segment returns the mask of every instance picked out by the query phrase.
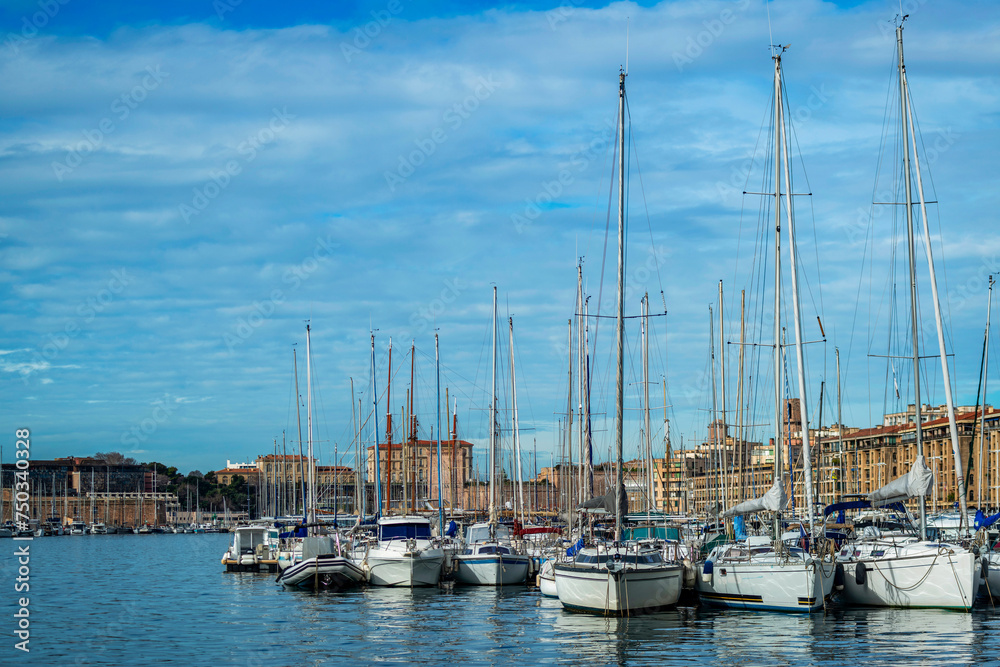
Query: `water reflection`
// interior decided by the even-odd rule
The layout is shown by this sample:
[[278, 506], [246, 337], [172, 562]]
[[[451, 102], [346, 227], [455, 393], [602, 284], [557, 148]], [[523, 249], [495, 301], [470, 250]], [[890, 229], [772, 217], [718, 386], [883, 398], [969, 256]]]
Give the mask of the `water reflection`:
[[42, 538], [32, 543], [32, 664], [118, 664], [184, 662], [194, 664], [264, 666], [388, 662], [465, 667], [470, 664], [512, 665], [563, 662], [582, 667], [647, 664], [804, 665], [996, 664], [1000, 649], [1000, 615], [990, 606], [969, 614], [925, 610], [849, 609], [831, 607], [827, 614], [779, 614], [683, 607], [663, 613], [628, 618], [604, 617], [563, 612], [560, 603], [526, 587], [430, 589], [361, 588], [344, 592], [287, 590], [275, 583], [273, 574], [225, 573], [218, 560], [230, 539], [225, 535], [167, 535], [159, 536], [95, 536]]

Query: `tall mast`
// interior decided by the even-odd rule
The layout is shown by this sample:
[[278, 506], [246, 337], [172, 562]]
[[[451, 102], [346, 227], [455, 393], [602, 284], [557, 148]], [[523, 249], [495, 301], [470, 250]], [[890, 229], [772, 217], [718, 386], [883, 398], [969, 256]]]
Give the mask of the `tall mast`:
[[409, 418], [408, 431], [408, 435], [410, 462], [410, 474], [412, 478], [412, 492], [410, 496], [412, 510], [416, 512], [418, 491], [417, 482], [417, 451], [416, 420], [413, 412], [414, 392], [415, 346], [415, 341], [411, 340], [411, 365], [410, 388], [408, 394], [408, 414]]
[[721, 391], [720, 395], [721, 401], [721, 436], [721, 448], [720, 452], [723, 463], [723, 507], [729, 507], [730, 503], [729, 464], [727, 450], [727, 437], [726, 382], [726, 353], [724, 329], [723, 296], [723, 281], [719, 280], [719, 301], [718, 308], [720, 371]]
[[[844, 475], [843, 464], [843, 458], [844, 454], [843, 447], [843, 429], [842, 414], [841, 391], [840, 359], [839, 352], [839, 348], [835, 347], [836, 359], [837, 384], [838, 438], [838, 459], [840, 467], [838, 471], [838, 480], [841, 491], [843, 488], [843, 479]], [[837, 500], [841, 500], [843, 494], [841, 493]]]
[[352, 420], [352, 428], [354, 439], [354, 456], [355, 460], [354, 483], [354, 511], [359, 517], [363, 517], [360, 489], [362, 488], [360, 484], [361, 477], [359, 441], [357, 423], [354, 406], [354, 398], [353, 377], [350, 377]]
[[375, 513], [377, 514], [382, 511], [382, 500], [380, 466], [379, 435], [379, 430], [377, 421], [378, 411], [378, 397], [376, 377], [375, 358], [375, 338], [374, 331], [371, 335], [371, 363], [372, 393], [373, 411], [372, 415], [373, 421], [374, 451], [374, 480], [375, 502]]
[[[907, 243], [909, 267], [911, 312], [911, 329], [915, 410], [915, 439], [918, 457], [923, 457], [922, 412], [920, 385], [919, 329], [917, 313], [916, 256], [912, 204], [912, 194], [909, 140], [907, 129], [906, 97], [902, 37], [902, 23], [896, 27], [900, 97], [900, 120], [903, 126], [903, 163], [907, 228]], [[920, 540], [927, 540], [925, 496], [921, 495], [919, 499]]]
[[[306, 361], [307, 377], [307, 430], [308, 444], [307, 461], [309, 469], [309, 505], [308, 524], [316, 524], [316, 484], [314, 460], [313, 445], [312, 412], [311, 375], [311, 357], [310, 324], [306, 325], [306, 341], [307, 357]], [[307, 529], [307, 533], [313, 533], [313, 530]]]
[[989, 275], [989, 283], [987, 317], [984, 346], [982, 391], [983, 399], [980, 415], [980, 436], [978, 470], [977, 495], [977, 507], [982, 508], [983, 469], [984, 463], [984, 438], [987, 377], [988, 375], [989, 339], [991, 315], [991, 308], [992, 292], [994, 281], [993, 275]]
[[739, 460], [739, 469], [738, 488], [736, 502], [744, 502], [745, 474], [744, 466], [746, 459], [744, 449], [743, 426], [743, 386], [745, 331], [745, 290], [741, 290], [740, 339], [740, 346], [738, 356], [737, 410], [737, 448]]
[[439, 535], [443, 540], [444, 536], [444, 518], [442, 492], [442, 465], [441, 461], [442, 453], [441, 444], [440, 397], [440, 363], [438, 334], [435, 333], [436, 388], [436, 424], [435, 428], [437, 435], [437, 502], [439, 510]]
[[302, 430], [300, 410], [300, 399], [297, 370], [297, 351], [293, 346], [293, 363], [295, 379], [296, 407], [298, 434], [299, 460], [299, 473], [301, 481], [303, 515], [307, 510], [306, 486], [302, 443]]
[[642, 337], [643, 373], [643, 398], [644, 414], [646, 478], [647, 510], [655, 509], [652, 455], [652, 448], [650, 426], [648, 355], [648, 314], [648, 291], [642, 299]]
[[[790, 270], [793, 313], [793, 322], [796, 340], [796, 356], [799, 392], [801, 436], [802, 440], [802, 454], [804, 477], [804, 493], [811, 537], [815, 531], [812, 464], [809, 432], [803, 336], [798, 291], [798, 270], [797, 247], [794, 229], [794, 219], [792, 203], [792, 187], [788, 143], [785, 129], [783, 99], [778, 99], [778, 105], [781, 112], [780, 137], [783, 150], [786, 194], [785, 201], [790, 260]], [[778, 69], [780, 92], [780, 67]]]
[[[897, 28], [900, 51], [900, 76], [903, 88], [905, 117], [913, 147], [913, 153], [925, 246], [936, 328], [948, 416], [950, 437], [952, 446], [960, 512], [960, 531], [963, 526], [967, 527], [967, 492], [961, 457], [961, 450], [955, 414], [955, 410], [945, 343], [943, 324], [932, 249], [926, 205], [922, 184], [922, 179], [905, 69], [902, 65], [902, 23]], [[919, 376], [919, 372], [914, 372], [915, 377]], [[915, 305], [910, 309], [915, 312]]]
[[386, 413], [386, 433], [387, 457], [385, 484], [386, 506], [385, 510], [387, 515], [391, 513], [392, 489], [392, 423], [391, 400], [392, 358], [392, 345], [390, 336], [388, 350], [387, 396]]
[[499, 474], [500, 462], [496, 429], [497, 411], [497, 289], [494, 284], [493, 291], [492, 357], [491, 366], [491, 374], [492, 386], [489, 412], [490, 428], [489, 434], [490, 438], [489, 453], [490, 457], [489, 472], [489, 521], [492, 538], [498, 518], [496, 479]]
[[584, 381], [585, 345], [583, 341], [584, 331], [582, 281], [582, 263], [578, 259], [577, 313], [577, 364], [578, 406], [577, 410], [578, 432], [578, 458], [580, 462], [580, 467], [577, 476], [577, 483], [580, 501], [584, 501], [588, 499], [584, 492], [586, 471], [584, 463], [585, 456], [584, 451], [585, 429], [583, 413], [583, 404], [585, 388]]
[[576, 473], [573, 463], [572, 438], [573, 404], [573, 371], [572, 348], [572, 319], [568, 319], [567, 345], [568, 355], [568, 387], [567, 410], [567, 419], [565, 427], [565, 444], [568, 461], [568, 468], [566, 476], [567, 484], [566, 498], [567, 502], [567, 516], [569, 524], [573, 525], [573, 510], [579, 502], [579, 498], [574, 499], [574, 477]]
[[717, 399], [717, 388], [714, 327], [714, 317], [712, 305], [709, 304], [710, 363], [711, 371], [712, 399], [710, 426], [712, 445], [714, 452], [714, 481], [713, 486], [715, 502], [716, 529], [718, 529], [722, 500], [720, 495], [722, 467], [721, 454], [721, 449], [719, 441], [719, 425]]
[[585, 448], [585, 461], [581, 461], [581, 465], [585, 465], [587, 470], [586, 481], [585, 498], [589, 499], [594, 496], [594, 481], [592, 437], [590, 403], [590, 379], [589, 356], [589, 297], [584, 302], [584, 348], [585, 352], [584, 359], [584, 395], [583, 400], [584, 404]]
[[523, 526], [525, 520], [524, 513], [523, 478], [519, 432], [514, 355], [514, 332], [512, 318], [509, 318], [510, 344], [509, 356], [510, 360], [513, 411], [512, 415], [513, 421], [513, 443], [517, 480], [517, 502], [519, 506], [520, 519]]
[[[780, 74], [781, 62], [781, 53], [772, 57], [775, 62], [774, 95], [774, 189], [775, 236], [774, 241], [775, 250], [774, 289], [774, 390], [775, 396], [774, 481], [784, 487], [782, 463], [784, 416], [785, 409], [782, 391], [782, 361], [783, 355], [781, 325], [781, 255], [780, 251], [781, 227], [781, 163], [780, 144], [781, 106], [782, 102]], [[777, 512], [774, 519], [774, 539], [780, 538], [780, 517]]]
[[619, 82], [619, 125], [618, 129], [619, 147], [618, 181], [619, 191], [618, 232], [618, 266], [616, 330], [616, 358], [617, 362], [615, 442], [616, 460], [615, 483], [615, 529], [614, 542], [617, 543], [622, 537], [623, 517], [622, 496], [624, 495], [623, 476], [624, 345], [625, 237], [625, 220], [624, 216], [625, 198], [624, 160], [625, 142], [624, 138], [625, 90], [625, 71], [620, 69]]

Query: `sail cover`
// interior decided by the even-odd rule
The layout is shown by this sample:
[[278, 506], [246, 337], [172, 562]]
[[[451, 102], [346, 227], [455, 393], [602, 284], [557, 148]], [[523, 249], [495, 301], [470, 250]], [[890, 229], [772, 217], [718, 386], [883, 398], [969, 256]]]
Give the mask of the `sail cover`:
[[[609, 514], [615, 514], [615, 492], [612, 490], [605, 495], [592, 498], [578, 505], [577, 509], [588, 511], [590, 513], [599, 513], [603, 510]], [[619, 495], [622, 502], [623, 514], [628, 514], [628, 502], [627, 495], [623, 487]]]
[[914, 497], [930, 495], [932, 491], [933, 479], [933, 474], [926, 464], [923, 456], [918, 456], [909, 472], [871, 493], [868, 498], [873, 507], [880, 507], [903, 500]]
[[748, 514], [761, 511], [779, 511], [785, 508], [788, 503], [788, 498], [782, 485], [776, 480], [770, 489], [761, 497], [743, 502], [737, 505], [723, 513], [723, 517], [729, 517]]

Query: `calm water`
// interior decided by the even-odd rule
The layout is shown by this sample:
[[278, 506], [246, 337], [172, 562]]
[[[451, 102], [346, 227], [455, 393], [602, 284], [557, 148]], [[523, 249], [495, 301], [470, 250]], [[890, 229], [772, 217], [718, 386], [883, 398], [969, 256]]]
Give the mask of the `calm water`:
[[616, 664], [801, 665], [1000, 664], [1000, 613], [988, 607], [969, 614], [914, 610], [837, 610], [809, 616], [687, 609], [632, 619], [609, 619], [565, 613], [556, 601], [543, 598], [533, 589], [400, 590], [369, 588], [342, 594], [287, 591], [274, 583], [272, 574], [225, 573], [219, 561], [228, 543], [229, 535], [66, 536], [31, 541], [31, 654], [13, 649], [14, 541], [0, 541], [4, 625], [0, 664], [75, 665], [148, 665], [152, 664], [280, 666], [289, 665], [383, 663], [440, 665], [562, 663], [588, 666]]

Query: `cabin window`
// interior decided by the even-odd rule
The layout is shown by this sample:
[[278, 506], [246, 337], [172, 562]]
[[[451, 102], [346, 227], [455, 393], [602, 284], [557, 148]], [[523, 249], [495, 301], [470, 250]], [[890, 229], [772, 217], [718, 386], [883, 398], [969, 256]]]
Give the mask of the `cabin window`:
[[431, 537], [429, 524], [391, 524], [380, 527], [380, 540], [409, 539], [430, 539]]

